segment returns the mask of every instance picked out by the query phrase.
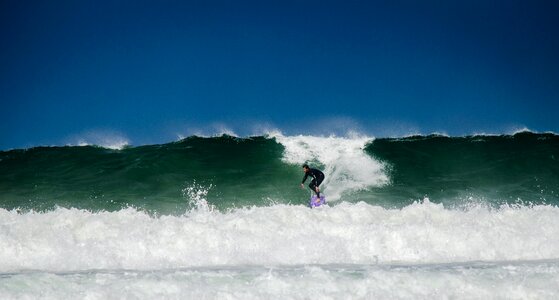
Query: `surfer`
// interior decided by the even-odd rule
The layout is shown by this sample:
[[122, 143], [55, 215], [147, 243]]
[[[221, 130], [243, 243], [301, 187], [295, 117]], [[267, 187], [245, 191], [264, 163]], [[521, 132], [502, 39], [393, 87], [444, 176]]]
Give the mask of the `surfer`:
[[319, 186], [325, 178], [324, 173], [317, 169], [311, 168], [306, 164], [305, 163], [302, 167], [305, 174], [302, 181], [301, 186], [301, 188], [304, 188], [304, 183], [308, 177], [309, 175], [313, 178], [310, 183], [309, 186], [316, 194], [319, 199], [320, 197], [320, 191]]

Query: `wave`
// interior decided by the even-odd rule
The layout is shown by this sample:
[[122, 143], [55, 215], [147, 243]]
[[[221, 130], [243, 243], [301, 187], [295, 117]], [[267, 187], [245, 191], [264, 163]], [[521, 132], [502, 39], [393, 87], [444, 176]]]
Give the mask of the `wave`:
[[556, 259], [559, 252], [559, 208], [551, 206], [506, 206], [496, 209], [478, 206], [465, 210], [452, 210], [426, 200], [398, 209], [388, 209], [363, 203], [342, 203], [333, 207], [311, 210], [302, 205], [281, 205], [235, 209], [225, 212], [207, 209], [196, 209], [179, 216], [153, 216], [132, 208], [111, 212], [91, 212], [83, 210], [62, 208], [42, 213], [33, 212], [21, 213], [0, 209], [0, 267], [3, 272], [19, 272], [26, 270], [70, 271], [100, 269], [117, 270], [121, 269], [142, 270], [221, 266], [273, 265], [277, 266], [355, 264], [365, 265], [466, 263], [471, 262], [526, 261]]
[[499, 204], [523, 202], [558, 204], [559, 166], [556, 161], [559, 156], [559, 136], [552, 134], [536, 134], [529, 132], [522, 132], [514, 135], [487, 136], [448, 137], [435, 135], [425, 136], [416, 136], [394, 139], [377, 139], [366, 148], [369, 153], [382, 161], [390, 162], [393, 167], [389, 174], [393, 183], [382, 190], [377, 190], [377, 196], [382, 198], [389, 194], [392, 201], [403, 202], [418, 195], [426, 195], [438, 202], [454, 203], [474, 200]]
[[[43, 147], [0, 152], [0, 298], [115, 298], [269, 298], [274, 299], [323, 297], [349, 298], [461, 298], [465, 293], [476, 298], [554, 298], [558, 291], [559, 257], [558, 227], [559, 136], [524, 132], [513, 135], [482, 135], [459, 137], [428, 135], [397, 138], [374, 138], [360, 135], [336, 136], [286, 136], [279, 133], [252, 137], [190, 137], [173, 143], [114, 149], [93, 146]], [[322, 185], [330, 204], [311, 210], [306, 205], [310, 190], [299, 188], [304, 161], [324, 170], [329, 180]]]
[[276, 132], [268, 135], [242, 138], [225, 135], [207, 138], [193, 136], [173, 143], [123, 148], [119, 150], [97, 147], [41, 147], [0, 152], [0, 207], [10, 210], [14, 209], [46, 211], [60, 207], [84, 209], [92, 211], [117, 211], [131, 206], [162, 214], [178, 215], [191, 208], [190, 196], [184, 192], [190, 188], [206, 192], [205, 199], [219, 210], [248, 206], [267, 206], [275, 204], [305, 204], [310, 194], [308, 189], [300, 189], [299, 184], [303, 176], [301, 164], [306, 162], [325, 171], [326, 179], [322, 187], [330, 203], [343, 202], [356, 203], [360, 201], [388, 208], [401, 208], [426, 197], [435, 203], [443, 203], [448, 207], [463, 207], [475, 202], [497, 207], [503, 204], [529, 203], [559, 205], [559, 163], [559, 136], [552, 134], [519, 133], [514, 135], [453, 137], [434, 135], [397, 138], [374, 138], [355, 134], [343, 137], [331, 136], [286, 136]]
[[40, 297], [49, 299], [80, 298], [108, 299], [112, 298], [171, 299], [181, 298], [196, 299], [297, 299], [323, 298], [344, 299], [418, 299], [445, 298], [461, 299], [466, 296], [477, 299], [487, 298], [504, 299], [554, 299], [558, 293], [556, 281], [559, 271], [559, 263], [555, 261], [539, 261], [535, 262], [512, 262], [426, 265], [328, 265], [215, 267], [141, 271], [137, 270], [91, 270], [79, 272], [32, 272], [1, 274], [0, 295], [5, 299], [32, 299]]

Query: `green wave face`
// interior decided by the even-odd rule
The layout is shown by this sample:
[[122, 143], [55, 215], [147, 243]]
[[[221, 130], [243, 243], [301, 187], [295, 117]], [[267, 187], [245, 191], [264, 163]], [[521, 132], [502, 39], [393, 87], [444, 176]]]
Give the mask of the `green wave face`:
[[449, 202], [453, 204], [476, 202], [488, 202], [493, 204], [516, 203], [538, 203], [559, 204], [559, 136], [550, 134], [519, 133], [512, 136], [477, 136], [465, 137], [421, 136], [398, 139], [377, 139], [367, 146], [367, 152], [381, 160], [389, 162], [392, 166], [390, 173], [392, 184], [372, 192], [376, 198], [385, 198], [392, 202], [404, 202], [424, 196], [435, 202]]
[[263, 197], [283, 198], [286, 186], [293, 185], [298, 171], [281, 162], [282, 146], [273, 140], [260, 137], [242, 139], [225, 136], [213, 138], [193, 137], [174, 143], [114, 150], [88, 146], [82, 147], [42, 147], [25, 150], [16, 150], [0, 153], [0, 192], [3, 207], [45, 210], [57, 206], [81, 208], [95, 210], [113, 210], [128, 206], [151, 209], [161, 212], [183, 211], [192, 204], [188, 196], [193, 193], [206, 193], [207, 200], [219, 207], [254, 205], [261, 205]]
[[267, 206], [277, 203], [306, 204], [310, 191], [299, 187], [303, 174], [299, 164], [306, 161], [323, 170], [327, 178], [322, 187], [331, 203], [363, 201], [388, 207], [402, 207], [427, 196], [431, 201], [454, 205], [473, 202], [494, 205], [522, 202], [559, 204], [559, 137], [551, 134], [520, 133], [513, 136], [484, 136], [462, 137], [424, 136], [404, 138], [369, 139], [298, 136], [294, 137], [277, 136], [242, 138], [226, 136], [208, 138], [192, 137], [174, 143], [126, 148], [122, 150], [112, 150], [93, 146], [71, 147], [41, 147], [0, 152], [0, 206], [7, 209], [50, 210], [58, 206], [92, 210], [117, 210], [130, 206], [162, 214], [180, 214], [196, 206], [207, 205], [222, 209], [246, 206]]

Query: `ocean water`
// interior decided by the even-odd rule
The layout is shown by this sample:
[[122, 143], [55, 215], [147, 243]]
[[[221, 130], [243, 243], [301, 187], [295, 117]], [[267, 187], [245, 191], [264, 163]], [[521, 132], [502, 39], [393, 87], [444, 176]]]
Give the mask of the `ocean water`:
[[[138, 299], [316, 299], [556, 299], [559, 292], [559, 135], [524, 132], [512, 135], [451, 137], [437, 135], [378, 139], [357, 135], [341, 137], [285, 136], [279, 133], [253, 137], [190, 137], [173, 143], [113, 149], [94, 146], [40, 147], [0, 152], [0, 299]], [[322, 186], [329, 205], [313, 209], [307, 207], [310, 191], [299, 187], [303, 174], [300, 165], [306, 162], [323, 170], [327, 177]]]

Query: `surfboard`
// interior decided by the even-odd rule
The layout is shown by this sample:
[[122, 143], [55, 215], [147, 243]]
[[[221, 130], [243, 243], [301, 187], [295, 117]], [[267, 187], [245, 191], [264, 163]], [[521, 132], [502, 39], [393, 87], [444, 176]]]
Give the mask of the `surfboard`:
[[310, 208], [317, 207], [321, 206], [322, 205], [326, 204], [326, 199], [324, 195], [321, 195], [319, 199], [316, 195], [312, 195], [310, 199], [309, 204]]

